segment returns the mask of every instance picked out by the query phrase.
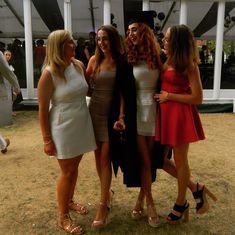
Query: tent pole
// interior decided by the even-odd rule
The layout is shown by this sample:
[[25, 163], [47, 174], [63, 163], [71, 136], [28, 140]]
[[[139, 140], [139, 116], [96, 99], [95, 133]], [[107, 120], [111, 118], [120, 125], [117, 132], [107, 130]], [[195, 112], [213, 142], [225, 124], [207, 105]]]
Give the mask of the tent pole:
[[181, 0], [180, 5], [180, 15], [179, 24], [183, 24], [187, 25], [187, 10], [188, 12], [187, 4], [187, 0]]
[[26, 66], [26, 76], [27, 86], [26, 84], [27, 90], [27, 99], [33, 99], [34, 97], [34, 81], [33, 62], [33, 50], [32, 43], [33, 39], [32, 34], [32, 18], [31, 11], [32, 9], [31, 4], [31, 0], [24, 0], [23, 3], [24, 16], [25, 28], [24, 27], [25, 35], [25, 46]]
[[224, 0], [220, 0], [218, 4], [217, 22], [216, 39], [216, 47], [215, 54], [214, 73], [213, 93], [213, 98], [216, 99], [218, 99], [220, 95], [221, 75], [222, 63], [223, 43], [224, 22], [225, 10], [225, 4]]

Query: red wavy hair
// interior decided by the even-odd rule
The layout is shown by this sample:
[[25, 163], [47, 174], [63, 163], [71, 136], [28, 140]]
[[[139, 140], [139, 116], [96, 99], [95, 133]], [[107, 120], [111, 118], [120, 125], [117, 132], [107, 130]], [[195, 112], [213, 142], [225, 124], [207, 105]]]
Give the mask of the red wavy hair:
[[[153, 32], [149, 26], [143, 23], [137, 23], [138, 25], [139, 37], [139, 44], [135, 46], [128, 36], [125, 38], [126, 45], [128, 62], [133, 65], [137, 64], [139, 60], [146, 60], [147, 63], [149, 68], [152, 69], [161, 68], [162, 64], [160, 58], [160, 47], [155, 37]], [[144, 50], [139, 50], [140, 46]]]

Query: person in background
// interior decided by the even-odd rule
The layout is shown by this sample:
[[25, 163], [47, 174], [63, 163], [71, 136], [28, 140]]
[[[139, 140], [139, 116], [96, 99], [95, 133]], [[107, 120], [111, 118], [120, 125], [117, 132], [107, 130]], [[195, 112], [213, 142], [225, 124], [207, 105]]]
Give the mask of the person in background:
[[167, 58], [165, 53], [162, 39], [164, 38], [164, 34], [161, 32], [157, 34], [157, 40], [161, 49], [160, 56], [162, 63], [166, 63], [165, 62]]
[[90, 54], [88, 48], [88, 44], [85, 39], [86, 38], [80, 37], [77, 40], [77, 45], [75, 51], [75, 58], [82, 61], [85, 66], [86, 68], [88, 63], [88, 62], [90, 58]]
[[34, 64], [36, 70], [37, 68], [40, 72], [45, 58], [46, 52], [46, 47], [44, 45], [44, 41], [43, 39], [40, 39], [36, 40], [36, 46], [34, 48]]
[[46, 52], [46, 56], [38, 86], [39, 115], [39, 119], [44, 145], [44, 151], [47, 155], [56, 157], [60, 168], [60, 174], [57, 186], [57, 200], [59, 213], [58, 224], [60, 228], [71, 234], [81, 234], [85, 231], [80, 226], [74, 223], [69, 214], [69, 210], [73, 210], [80, 214], [85, 215], [87, 212], [87, 208], [75, 202], [73, 197], [78, 175], [78, 167], [84, 153], [94, 150], [96, 146], [92, 124], [86, 101], [86, 95], [88, 87], [84, 74], [85, 68], [82, 62], [74, 59], [75, 53], [75, 44], [72, 36], [68, 30], [56, 30], [51, 33], [48, 38]]
[[[23, 97], [21, 92], [18, 94], [15, 93], [13, 89], [12, 91], [12, 95], [13, 105], [13, 111], [14, 109], [21, 101], [23, 101]], [[9, 65], [10, 68], [13, 73], [15, 70], [11, 63], [12, 55], [11, 51], [10, 50], [6, 50], [5, 52], [4, 50], [4, 56]], [[13, 112], [13, 116], [17, 115]], [[17, 80], [18, 82], [18, 79]]]
[[207, 62], [206, 56], [207, 52], [207, 50], [208, 50], [206, 45], [202, 45], [200, 52], [199, 51], [200, 63], [201, 65], [205, 65]]
[[4, 56], [9, 65], [9, 66], [12, 72], [13, 70], [13, 73], [15, 69], [14, 68], [11, 64], [10, 62], [12, 57], [12, 54], [10, 50], [5, 50], [4, 52]]
[[[174, 175], [177, 176], [178, 186], [178, 194], [172, 212], [167, 216], [167, 221], [172, 224], [177, 224], [183, 221], [187, 221], [189, 213], [189, 204], [186, 199], [186, 193], [187, 187], [192, 183], [188, 161], [189, 144], [201, 140], [205, 139], [204, 133], [196, 106], [202, 102], [202, 87], [198, 65], [200, 61], [192, 32], [187, 26], [183, 25], [169, 27], [163, 40], [165, 52], [167, 56], [167, 60], [163, 67], [161, 78], [161, 92], [154, 95], [160, 106], [160, 112], [158, 112], [156, 120], [156, 140], [161, 142], [161, 144], [170, 146], [173, 150], [175, 165]], [[217, 199], [208, 189], [205, 185], [194, 184], [193, 195], [197, 203], [196, 212], [202, 214], [208, 210], [208, 203], [206, 197], [207, 194], [215, 200]]]
[[[0, 52], [0, 100], [3, 100], [8, 99], [8, 94], [6, 86], [6, 83], [5, 78], [13, 88], [13, 91], [17, 94], [21, 93], [20, 92], [20, 89], [19, 84], [15, 75], [10, 68], [2, 52]], [[10, 140], [8, 139], [4, 139], [0, 133], [0, 146], [2, 154], [7, 152], [7, 147], [9, 146], [10, 142]], [[4, 115], [5, 114], [1, 113], [1, 108], [0, 110], [0, 115]]]
[[25, 55], [25, 51], [23, 46], [23, 42], [16, 38], [8, 49], [12, 52], [12, 64], [15, 70], [14, 71], [15, 75], [16, 74], [18, 80], [21, 87], [26, 87], [26, 68]]
[[134, 19], [129, 22], [127, 33], [126, 43], [128, 63], [133, 67], [132, 72], [135, 80], [136, 92], [137, 114], [136, 118], [137, 124], [137, 149], [140, 160], [141, 184], [140, 191], [134, 208], [132, 212], [132, 217], [137, 220], [143, 216], [144, 205], [145, 197], [147, 207], [148, 221], [149, 225], [156, 228], [159, 224], [159, 217], [157, 213], [152, 195], [151, 185], [153, 180], [152, 175], [152, 155], [154, 142], [155, 132], [156, 104], [153, 98], [158, 82], [161, 66], [162, 66], [160, 58], [160, 48], [150, 27], [140, 19]]
[[89, 39], [87, 43], [87, 47], [89, 52], [90, 57], [91, 56], [95, 54], [96, 46], [96, 33], [94, 31], [90, 31], [92, 32], [89, 32]]
[[1, 153], [5, 154], [7, 152], [7, 148], [10, 144], [10, 140], [7, 138], [3, 138], [2, 134], [0, 132], [0, 145]]
[[33, 48], [34, 66], [34, 82], [36, 86], [40, 77], [42, 66], [45, 58], [46, 52], [46, 47], [44, 45], [44, 40], [42, 39], [38, 39], [37, 41], [36, 39], [35, 47]]
[[6, 95], [7, 97], [6, 83], [5, 85], [4, 79], [5, 79], [10, 83], [13, 88], [13, 91], [17, 94], [21, 93], [20, 92], [20, 89], [18, 81], [16, 76], [13, 72], [5, 58], [2, 52], [0, 52], [0, 99], [3, 99]]

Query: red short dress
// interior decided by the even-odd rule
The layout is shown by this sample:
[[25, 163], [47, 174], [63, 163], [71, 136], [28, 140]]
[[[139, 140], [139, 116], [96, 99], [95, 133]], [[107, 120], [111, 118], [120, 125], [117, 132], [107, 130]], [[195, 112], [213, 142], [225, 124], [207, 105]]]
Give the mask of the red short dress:
[[[205, 136], [197, 109], [195, 105], [182, 103], [173, 101], [168, 101], [161, 104], [158, 112], [156, 118], [156, 141], [160, 141], [164, 145], [176, 146], [193, 142], [205, 139]], [[161, 75], [162, 85], [161, 89], [170, 93], [183, 94], [190, 94], [190, 85], [187, 76], [175, 74], [174, 70], [167, 70], [163, 71]]]

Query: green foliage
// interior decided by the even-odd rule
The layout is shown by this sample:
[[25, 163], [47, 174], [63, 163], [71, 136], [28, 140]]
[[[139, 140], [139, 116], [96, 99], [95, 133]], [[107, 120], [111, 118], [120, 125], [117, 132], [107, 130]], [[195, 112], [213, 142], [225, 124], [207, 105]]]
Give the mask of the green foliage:
[[[230, 55], [231, 53], [232, 48], [234, 43], [234, 41], [224, 41], [223, 44], [223, 50], [225, 54]], [[215, 49], [216, 47], [216, 41], [214, 40], [208, 40], [207, 43], [208, 48], [210, 51]]]

